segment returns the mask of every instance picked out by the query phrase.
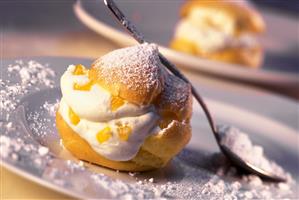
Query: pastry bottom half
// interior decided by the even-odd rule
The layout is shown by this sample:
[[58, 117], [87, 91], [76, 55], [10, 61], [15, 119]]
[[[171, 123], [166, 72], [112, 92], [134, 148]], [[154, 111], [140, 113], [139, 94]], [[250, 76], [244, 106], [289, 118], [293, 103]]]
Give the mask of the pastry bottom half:
[[56, 125], [61, 138], [66, 149], [72, 153], [76, 158], [83, 160], [96, 164], [109, 168], [122, 171], [132, 171], [130, 172], [139, 171], [146, 171], [155, 169], [160, 168], [166, 165], [171, 158], [177, 154], [189, 141], [191, 137], [191, 129], [189, 123], [184, 123], [176, 121], [170, 124], [168, 128], [160, 133], [150, 136], [147, 138], [137, 154], [132, 160], [126, 161], [116, 161], [110, 160], [102, 156], [93, 150], [86, 140], [81, 137], [69, 126], [58, 112], [56, 114]]

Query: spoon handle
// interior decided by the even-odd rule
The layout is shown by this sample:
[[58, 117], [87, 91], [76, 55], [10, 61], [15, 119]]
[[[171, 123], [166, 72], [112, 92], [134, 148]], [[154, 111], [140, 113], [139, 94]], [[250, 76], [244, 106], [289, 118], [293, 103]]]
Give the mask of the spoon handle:
[[[176, 66], [167, 59], [159, 52], [159, 56], [160, 60], [164, 66], [176, 76], [180, 78], [191, 85], [191, 90], [193, 95], [197, 101], [201, 106], [209, 122], [209, 124], [215, 137], [216, 137], [217, 141], [219, 141], [219, 136], [217, 133], [215, 124], [206, 104], [205, 103], [202, 98], [188, 79], [178, 70]], [[135, 40], [139, 42], [140, 44], [148, 42], [145, 38], [137, 29], [125, 16], [117, 6], [113, 0], [104, 0], [105, 4], [114, 15], [121, 24], [125, 27]]]

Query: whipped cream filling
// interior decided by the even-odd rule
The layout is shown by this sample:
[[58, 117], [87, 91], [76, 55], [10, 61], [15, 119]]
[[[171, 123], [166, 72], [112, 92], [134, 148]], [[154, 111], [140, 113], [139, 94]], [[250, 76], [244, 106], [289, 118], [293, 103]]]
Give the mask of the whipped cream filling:
[[234, 47], [249, 47], [257, 44], [256, 39], [252, 35], [246, 34], [237, 37], [233, 35], [234, 33], [235, 26], [234, 22], [231, 17], [223, 13], [216, 10], [206, 8], [204, 9], [194, 8], [190, 13], [187, 18], [181, 20], [178, 24], [176, 29], [175, 38], [185, 39], [192, 42], [197, 46], [200, 47], [201, 51], [208, 53], [227, 48]]
[[193, 8], [188, 15], [187, 18], [192, 24], [193, 25], [198, 27], [199, 28], [213, 28], [216, 30], [225, 34], [231, 35], [234, 34], [235, 28], [236, 30], [235, 20], [229, 15], [225, 12], [223, 12], [219, 11], [219, 8], [214, 8], [203, 7], [199, 8]]
[[111, 101], [112, 97], [110, 93], [99, 85], [95, 84], [91, 86], [90, 90], [86, 91], [80, 90], [76, 90], [73, 88], [75, 83], [83, 85], [89, 82], [88, 75], [72, 75], [75, 68], [75, 65], [70, 65], [67, 70], [62, 76], [60, 82], [62, 94], [64, 98], [67, 103], [73, 110], [77, 115], [83, 118], [87, 119], [91, 121], [107, 121], [118, 118], [124, 117], [141, 115], [153, 109], [151, 106], [139, 106], [126, 102], [119, 108], [115, 111], [111, 111]]
[[[59, 106], [59, 112], [67, 124], [78, 134], [87, 141], [92, 148], [94, 150], [101, 155], [111, 160], [122, 161], [126, 161], [131, 159], [135, 157], [139, 149], [148, 135], [156, 133], [156, 126], [159, 116], [153, 112], [149, 112], [143, 115], [135, 117], [125, 117], [107, 122], [94, 122], [84, 119], [80, 119], [80, 122], [76, 125], [72, 124], [69, 117], [68, 118], [69, 107], [63, 97]], [[123, 141], [119, 139], [117, 128], [119, 123], [128, 125], [133, 130], [129, 137], [127, 141]], [[97, 139], [96, 135], [107, 126], [109, 126], [111, 130], [112, 134], [111, 138], [107, 141], [100, 144]]]
[[[75, 67], [71, 65], [61, 78], [61, 88], [63, 96], [60, 103], [58, 111], [68, 126], [82, 138], [87, 141], [93, 150], [108, 159], [118, 161], [128, 161], [135, 157], [146, 138], [152, 134], [158, 133], [159, 129], [157, 123], [159, 116], [152, 107], [140, 107], [134, 104], [126, 103], [113, 112], [110, 107], [111, 99], [111, 95], [97, 84], [93, 85], [88, 91], [73, 90], [73, 83], [85, 84], [89, 81], [87, 75], [72, 75]], [[105, 142], [99, 142], [97, 136], [105, 127], [109, 127], [111, 136]], [[121, 124], [131, 128], [129, 136], [126, 140], [121, 139], [119, 133], [119, 125]], [[81, 120], [76, 124], [72, 123], [69, 114], [71, 108]]]

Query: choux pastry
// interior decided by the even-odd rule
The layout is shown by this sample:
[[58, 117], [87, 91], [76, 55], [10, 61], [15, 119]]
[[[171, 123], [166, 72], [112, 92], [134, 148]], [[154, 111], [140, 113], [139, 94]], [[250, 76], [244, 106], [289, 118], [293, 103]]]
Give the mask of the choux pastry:
[[124, 171], [144, 171], [163, 167], [187, 144], [191, 136], [190, 120], [192, 113], [192, 98], [190, 85], [170, 74], [164, 69], [159, 59], [157, 46], [153, 44], [144, 44], [113, 51], [99, 58], [92, 64], [90, 70], [81, 65], [70, 65], [61, 78], [61, 86], [62, 96], [56, 116], [56, 125], [65, 147], [69, 151], [77, 158], [112, 169]]

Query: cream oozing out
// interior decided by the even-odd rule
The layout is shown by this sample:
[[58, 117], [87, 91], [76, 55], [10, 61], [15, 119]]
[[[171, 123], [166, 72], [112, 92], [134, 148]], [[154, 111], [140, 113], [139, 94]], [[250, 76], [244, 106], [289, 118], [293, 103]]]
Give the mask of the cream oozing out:
[[[70, 66], [61, 78], [61, 88], [63, 96], [60, 103], [58, 112], [73, 131], [80, 135], [83, 139], [87, 141], [93, 150], [110, 160], [123, 161], [129, 160], [135, 157], [144, 141], [148, 136], [157, 132], [157, 122], [159, 118], [153, 107], [141, 107], [127, 102], [114, 111], [111, 110], [111, 100], [112, 98], [109, 92], [102, 88], [97, 84], [92, 85], [89, 90], [84, 91], [74, 89], [74, 85], [75, 83], [84, 85], [89, 82], [87, 75], [74, 75], [75, 66], [71, 65]], [[70, 118], [70, 112], [74, 112], [79, 118], [78, 122], [74, 124]], [[125, 132], [120, 131], [120, 127], [127, 127]]]
[[75, 65], [70, 65], [67, 70], [62, 76], [60, 82], [62, 94], [64, 98], [67, 103], [73, 110], [77, 115], [83, 118], [87, 119], [91, 121], [108, 121], [117, 118], [140, 115], [145, 113], [152, 109], [152, 107], [146, 106], [139, 106], [126, 102], [120, 107], [115, 111], [111, 111], [111, 101], [112, 97], [110, 93], [97, 84], [93, 84], [89, 91], [74, 90], [74, 84], [77, 83], [80, 85], [83, 85], [89, 82], [88, 76], [87, 74], [81, 75], [72, 75], [75, 68]]
[[238, 37], [234, 36], [234, 31], [236, 27], [235, 22], [232, 17], [224, 13], [214, 9], [210, 8], [195, 8], [190, 11], [187, 17], [181, 20], [177, 26], [175, 36], [177, 38], [185, 39], [194, 43], [201, 48], [201, 51], [207, 52], [211, 52], [230, 47], [249, 46], [256, 44], [255, 38], [251, 34], [242, 35]]

